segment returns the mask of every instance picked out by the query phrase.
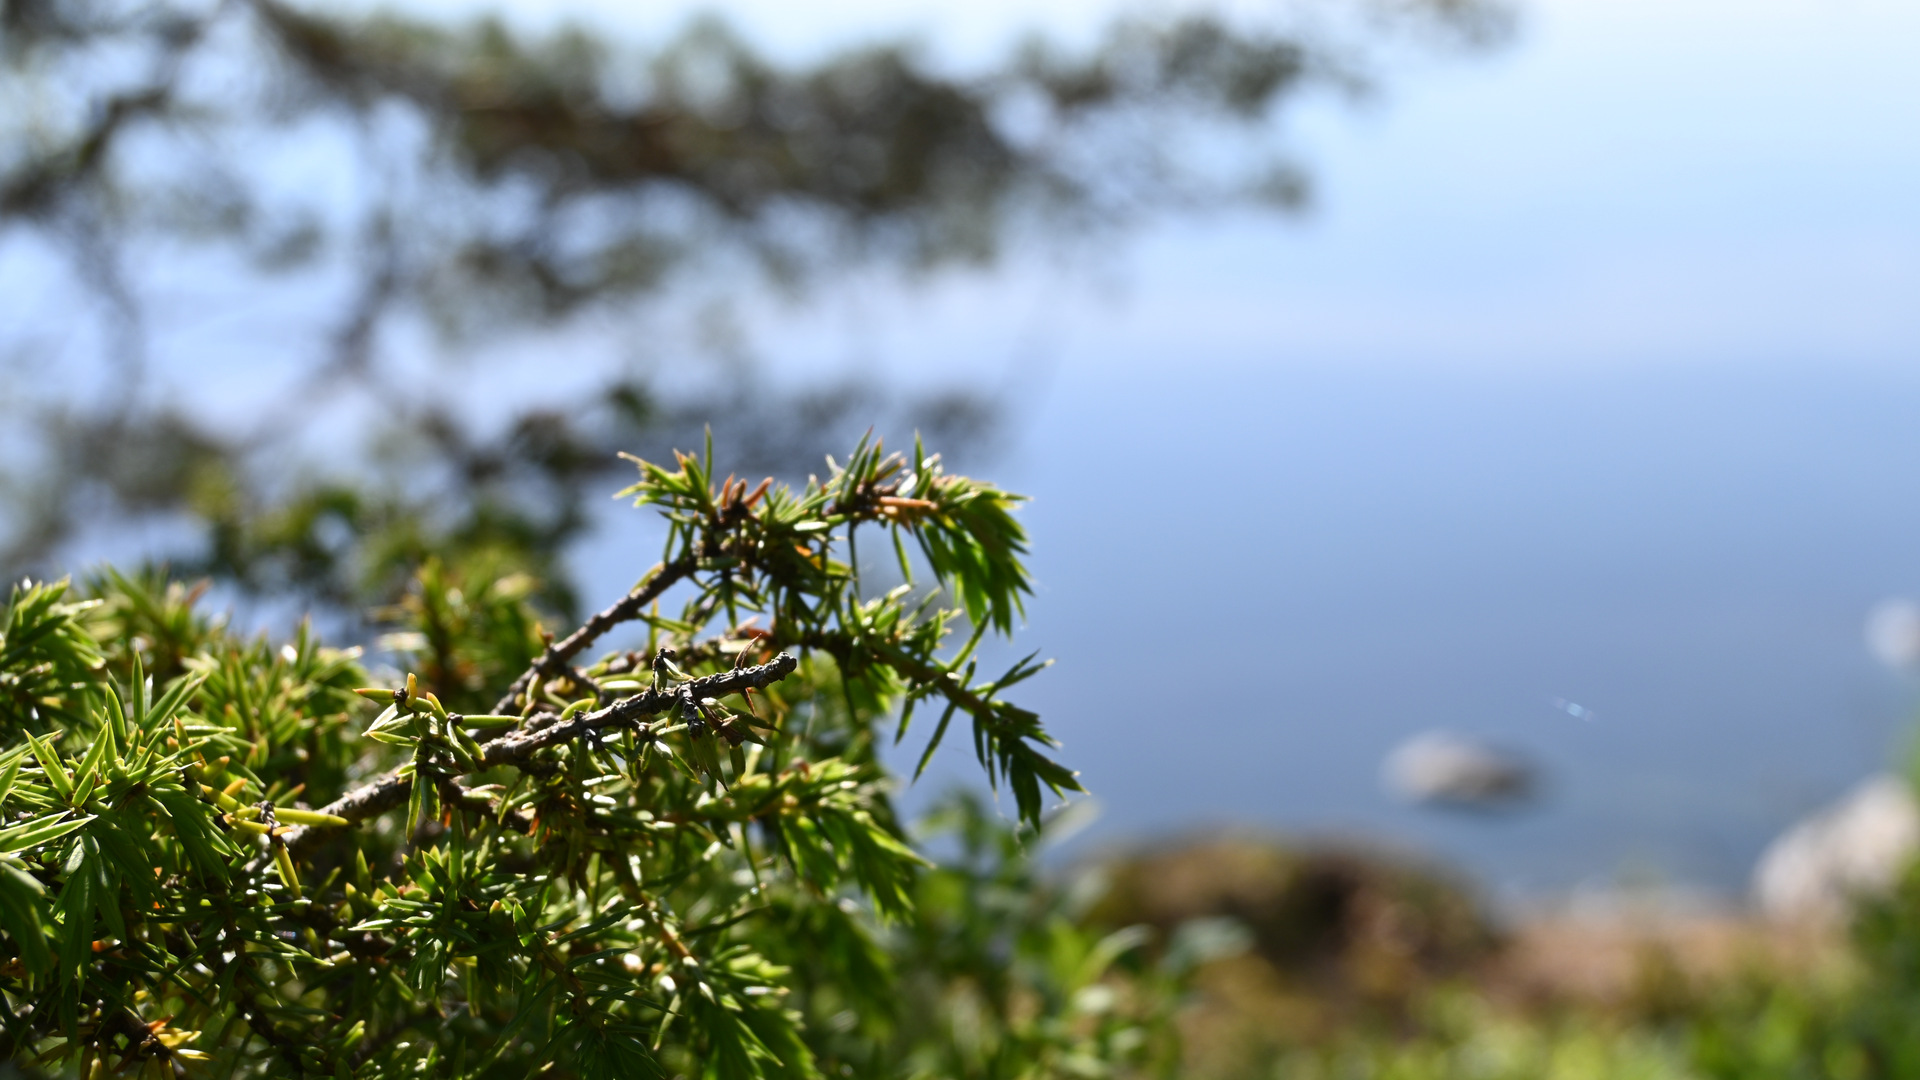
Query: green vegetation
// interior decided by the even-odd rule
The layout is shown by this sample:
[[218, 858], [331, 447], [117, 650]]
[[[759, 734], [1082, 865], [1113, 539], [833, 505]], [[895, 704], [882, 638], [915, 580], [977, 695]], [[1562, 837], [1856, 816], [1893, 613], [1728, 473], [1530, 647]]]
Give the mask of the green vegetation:
[[[936, 457], [865, 444], [803, 490], [712, 477], [706, 455], [647, 464], [626, 494], [666, 515], [666, 552], [629, 595], [562, 638], [545, 630], [531, 580], [498, 567], [425, 565], [392, 618], [392, 671], [301, 631], [285, 642], [241, 635], [197, 607], [200, 592], [154, 574], [16, 586], [0, 649], [0, 927], [6, 934], [4, 1053], [20, 1069], [60, 1075], [391, 1077], [1089, 1075], [1171, 1059], [1171, 968], [1144, 966], [1140, 933], [1093, 931], [1066, 899], [1037, 889], [1016, 830], [964, 799], [937, 815], [960, 855], [938, 870], [915, 849], [894, 810], [880, 740], [921, 739], [929, 756], [957, 722], [995, 786], [1007, 792], [1026, 836], [1042, 823], [1042, 793], [1077, 790], [1035, 716], [1002, 696], [1044, 666], [1031, 657], [984, 679], [975, 650], [989, 631], [1010, 632], [1028, 587], [1013, 494], [942, 470]], [[847, 553], [860, 537], [894, 549], [904, 582], [866, 592]], [[644, 648], [585, 655], [620, 624], [645, 632]]]
[[[1524, 975], [1513, 961], [1530, 943], [1483, 937], [1445, 880], [1352, 852], [1316, 853], [1218, 841], [1185, 845], [1121, 862], [1109, 871], [1116, 886], [1093, 913], [1162, 926], [1225, 911], [1243, 912], [1252, 948], [1200, 970], [1179, 1013], [1185, 1076], [1215, 1080], [1377, 1078], [1392, 1080], [1896, 1080], [1920, 1075], [1920, 868], [1914, 868], [1891, 894], [1862, 899], [1849, 926], [1820, 931], [1733, 920], [1698, 923], [1653, 913], [1598, 931], [1561, 935]], [[1582, 985], [1579, 970], [1608, 962], [1620, 977], [1608, 988]]]

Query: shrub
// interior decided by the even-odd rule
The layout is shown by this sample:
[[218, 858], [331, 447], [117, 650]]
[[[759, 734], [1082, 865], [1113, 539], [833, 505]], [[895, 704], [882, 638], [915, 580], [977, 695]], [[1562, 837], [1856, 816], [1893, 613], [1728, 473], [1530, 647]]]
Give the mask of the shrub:
[[[1015, 494], [943, 471], [937, 458], [862, 445], [804, 488], [712, 478], [709, 453], [639, 466], [628, 495], [666, 516], [665, 554], [628, 595], [563, 637], [543, 629], [527, 578], [478, 565], [423, 567], [382, 645], [401, 673], [377, 679], [360, 650], [327, 648], [306, 625], [284, 643], [244, 635], [198, 609], [199, 592], [154, 574], [20, 585], [11, 592], [0, 651], [0, 924], [13, 950], [3, 976], [6, 1054], [18, 1065], [80, 1075], [559, 1077], [896, 1075], [921, 1066], [977, 1075], [1017, 1075], [1057, 1060], [1093, 1074], [1153, 1056], [1141, 1018], [1165, 1012], [1085, 992], [1133, 940], [1094, 938], [1044, 915], [1030, 934], [979, 899], [982, 880], [1030, 873], [1007, 833], [973, 820], [971, 851], [1002, 844], [992, 866], [931, 874], [898, 822], [879, 742], [915, 734], [916, 707], [936, 714], [920, 766], [960, 719], [978, 759], [1029, 830], [1040, 822], [1043, 793], [1078, 790], [1036, 717], [1001, 695], [1042, 668], [1031, 656], [984, 680], [976, 651], [986, 633], [1010, 634], [1029, 588]], [[1008, 1054], [963, 1049], [964, 1031], [912, 1015], [970, 979]], [[891, 545], [902, 581], [889, 590], [862, 589], [854, 545], [867, 537]], [[645, 646], [589, 657], [611, 630], [643, 626]], [[941, 986], [896, 994], [901, 957]]]

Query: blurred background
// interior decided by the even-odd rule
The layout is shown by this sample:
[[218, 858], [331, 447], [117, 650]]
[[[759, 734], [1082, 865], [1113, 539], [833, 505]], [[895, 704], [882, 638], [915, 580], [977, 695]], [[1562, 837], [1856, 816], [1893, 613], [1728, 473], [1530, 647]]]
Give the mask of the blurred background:
[[[429, 0], [390, 8], [251, 0], [5, 0], [0, 102], [0, 561], [12, 576], [147, 559], [210, 578], [235, 617], [281, 628], [305, 611], [353, 634], [428, 555], [532, 566], [558, 616], [602, 606], [655, 558], [652, 523], [604, 497], [622, 482], [616, 449], [658, 456], [712, 429], [723, 469], [803, 477], [871, 426], [897, 446], [919, 431], [954, 464], [1028, 493], [1038, 591], [1017, 646], [1059, 658], [1028, 692], [1103, 809], [1068, 851], [1242, 827], [1424, 851], [1514, 904], [1646, 883], [1736, 903], [1770, 840], [1908, 752], [1920, 615], [1885, 603], [1920, 589], [1920, 65], [1920, 8], [1890, 0], [1310, 0], [1209, 5], [906, 3], [655, 5]], [[906, 800], [971, 774], [960, 754]], [[1202, 680], [1203, 714], [1165, 691]]]

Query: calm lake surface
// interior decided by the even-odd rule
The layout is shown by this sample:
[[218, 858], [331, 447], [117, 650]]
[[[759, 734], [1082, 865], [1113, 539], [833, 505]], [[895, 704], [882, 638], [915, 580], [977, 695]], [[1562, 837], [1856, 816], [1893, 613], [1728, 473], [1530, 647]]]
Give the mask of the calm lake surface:
[[[1868, 656], [1861, 624], [1877, 599], [1920, 592], [1920, 379], [1882, 370], [1654, 368], [1603, 373], [1442, 375], [1294, 369], [1131, 372], [1113, 379], [1069, 364], [994, 473], [1036, 496], [1028, 511], [1040, 587], [1022, 643], [1058, 658], [1057, 667], [1024, 687], [1103, 806], [1099, 823], [1074, 846], [1239, 824], [1403, 842], [1461, 865], [1510, 896], [1646, 879], [1738, 894], [1759, 851], [1783, 826], [1904, 753], [1915, 687]], [[1486, 739], [1525, 755], [1545, 770], [1545, 795], [1532, 810], [1496, 816], [1450, 814], [1400, 805], [1379, 782], [1381, 759], [1405, 737], [1435, 727]], [[965, 778], [972, 763], [957, 746], [944, 762], [947, 777]], [[1583, 722], [1554, 707], [1558, 698], [1598, 714]]]

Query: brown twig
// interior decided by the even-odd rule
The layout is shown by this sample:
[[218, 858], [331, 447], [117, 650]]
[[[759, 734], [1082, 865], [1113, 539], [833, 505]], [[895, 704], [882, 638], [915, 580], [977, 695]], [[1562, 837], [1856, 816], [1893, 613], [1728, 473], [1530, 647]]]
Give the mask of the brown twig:
[[[524, 762], [539, 750], [598, 731], [625, 726], [640, 727], [645, 719], [670, 711], [687, 693], [697, 701], [760, 689], [786, 678], [799, 664], [794, 655], [782, 653], [767, 663], [700, 677], [678, 685], [642, 691], [600, 710], [582, 714], [571, 720], [533, 730], [519, 729], [483, 744], [478, 771]], [[365, 820], [405, 803], [413, 780], [392, 773], [346, 794], [318, 811], [354, 822]], [[299, 851], [315, 832], [300, 826], [287, 834], [284, 841], [291, 848]]]
[[557, 672], [570, 665], [572, 660], [613, 627], [636, 618], [667, 589], [692, 574], [698, 565], [698, 552], [662, 565], [641, 584], [616, 603], [592, 616], [576, 630], [565, 638], [552, 642], [538, 659], [510, 685], [494, 707], [496, 713], [514, 712], [516, 698], [528, 688], [536, 677]]

